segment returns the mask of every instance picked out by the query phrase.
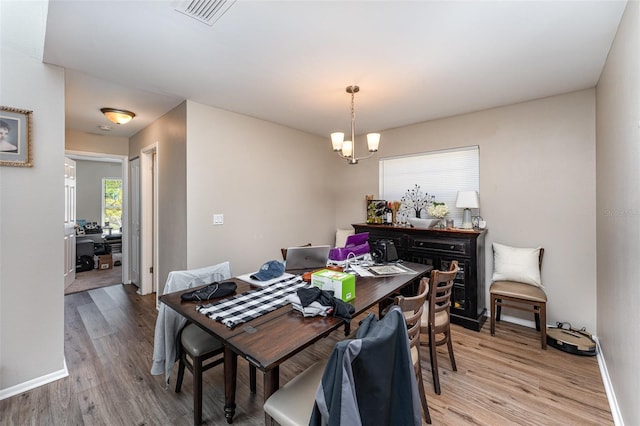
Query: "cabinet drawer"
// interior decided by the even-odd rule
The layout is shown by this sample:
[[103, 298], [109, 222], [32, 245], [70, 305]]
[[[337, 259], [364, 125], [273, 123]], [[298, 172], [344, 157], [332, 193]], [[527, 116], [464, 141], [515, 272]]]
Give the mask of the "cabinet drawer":
[[464, 255], [468, 256], [470, 253], [470, 245], [469, 241], [464, 241], [449, 239], [414, 238], [409, 238], [409, 249], [426, 250], [433, 252], [444, 253], [449, 254]]

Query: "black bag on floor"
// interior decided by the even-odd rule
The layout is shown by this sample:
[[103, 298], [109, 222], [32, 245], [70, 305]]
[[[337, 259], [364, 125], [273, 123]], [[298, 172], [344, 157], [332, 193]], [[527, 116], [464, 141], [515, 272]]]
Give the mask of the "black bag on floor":
[[77, 257], [76, 268], [76, 272], [80, 272], [87, 271], [94, 269], [94, 261], [92, 256], [84, 255]]

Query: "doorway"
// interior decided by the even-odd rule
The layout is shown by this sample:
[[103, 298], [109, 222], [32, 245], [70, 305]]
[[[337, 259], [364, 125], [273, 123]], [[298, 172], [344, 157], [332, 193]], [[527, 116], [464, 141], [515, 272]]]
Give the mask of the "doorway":
[[[76, 278], [68, 287], [65, 283], [65, 294], [69, 294], [73, 292], [82, 291], [100, 287], [107, 285], [122, 283], [126, 284], [130, 283], [129, 272], [129, 238], [128, 219], [129, 187], [128, 156], [109, 154], [68, 150], [65, 151], [66, 157], [76, 161], [87, 161], [111, 163], [117, 163], [120, 167], [122, 182], [122, 226], [119, 244], [110, 244], [110, 247], [117, 246], [120, 252], [116, 259], [121, 266], [113, 267], [113, 252], [110, 270], [89, 270], [76, 274]], [[89, 239], [100, 238], [101, 235], [86, 235]], [[75, 213], [73, 217], [78, 217]], [[111, 241], [107, 239], [105, 242]]]

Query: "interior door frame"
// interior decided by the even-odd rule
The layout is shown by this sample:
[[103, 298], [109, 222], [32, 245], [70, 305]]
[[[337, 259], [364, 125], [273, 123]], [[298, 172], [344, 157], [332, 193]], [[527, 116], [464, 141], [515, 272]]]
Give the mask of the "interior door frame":
[[129, 161], [129, 157], [125, 155], [109, 154], [93, 152], [72, 150], [65, 150], [65, 155], [74, 160], [99, 161], [120, 160], [122, 172], [123, 190], [122, 217], [123, 230], [122, 231], [122, 282], [125, 284], [130, 284], [129, 269], [129, 228], [128, 224], [129, 196]]
[[155, 292], [157, 305], [159, 294], [158, 290], [159, 262], [158, 232], [159, 172], [158, 162], [159, 152], [159, 142], [145, 146], [140, 151], [140, 244], [140, 294], [145, 295]]

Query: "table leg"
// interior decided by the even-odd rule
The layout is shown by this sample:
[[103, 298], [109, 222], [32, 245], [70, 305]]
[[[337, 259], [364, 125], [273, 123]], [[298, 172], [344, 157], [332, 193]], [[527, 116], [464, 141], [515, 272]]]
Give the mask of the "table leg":
[[235, 414], [236, 403], [235, 405], [236, 382], [237, 370], [237, 354], [230, 349], [229, 347], [225, 346], [224, 351], [224, 370], [225, 392], [225, 403], [224, 410], [227, 423], [231, 424], [233, 421], [233, 417]]
[[[276, 366], [270, 370], [264, 372], [264, 383], [263, 388], [264, 398], [264, 402], [277, 390], [279, 389], [279, 366]], [[268, 426], [272, 424], [271, 418], [265, 411], [265, 425]]]

